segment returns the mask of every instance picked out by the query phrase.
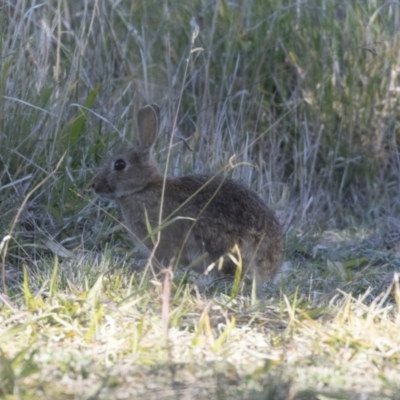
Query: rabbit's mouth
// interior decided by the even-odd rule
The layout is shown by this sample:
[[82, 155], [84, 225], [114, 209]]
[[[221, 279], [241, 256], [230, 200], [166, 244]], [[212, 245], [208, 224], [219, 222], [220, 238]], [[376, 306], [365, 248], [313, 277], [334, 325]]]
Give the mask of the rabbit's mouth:
[[110, 188], [108, 184], [102, 185], [99, 182], [93, 181], [91, 185], [93, 190], [99, 197], [108, 199], [115, 200], [116, 197], [114, 191]]

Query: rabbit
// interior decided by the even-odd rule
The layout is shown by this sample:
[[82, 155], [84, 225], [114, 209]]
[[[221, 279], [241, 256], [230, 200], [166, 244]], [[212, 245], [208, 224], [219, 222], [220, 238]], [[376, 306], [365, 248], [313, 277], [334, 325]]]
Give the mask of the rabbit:
[[161, 265], [167, 265], [174, 259], [187, 266], [197, 260], [203, 260], [200, 269], [214, 262], [223, 267], [217, 274], [234, 276], [238, 263], [235, 259], [242, 258], [242, 274], [253, 272], [258, 294], [262, 293], [262, 283], [273, 280], [281, 267], [283, 255], [283, 236], [281, 227], [274, 214], [255, 193], [236, 181], [225, 177], [197, 174], [179, 177], [165, 176], [160, 172], [152, 157], [152, 149], [159, 129], [160, 109], [156, 104], [145, 106], [138, 111], [137, 122], [139, 136], [136, 148], [109, 159], [93, 178], [91, 185], [97, 195], [115, 200], [122, 212], [125, 224], [136, 240], [149, 250], [153, 250], [154, 236], [149, 235], [149, 228], [153, 229], [159, 227], [160, 206], [163, 204], [160, 240], [154, 254]]

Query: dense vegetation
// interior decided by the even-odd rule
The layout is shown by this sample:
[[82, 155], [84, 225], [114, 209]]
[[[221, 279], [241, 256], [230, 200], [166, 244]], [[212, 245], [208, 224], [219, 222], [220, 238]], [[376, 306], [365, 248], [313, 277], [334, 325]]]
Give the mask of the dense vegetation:
[[[0, 304], [0, 396], [7, 398], [93, 398], [123, 398], [127, 393], [159, 397], [307, 399], [332, 398], [398, 398], [400, 366], [398, 270], [399, 183], [400, 4], [388, 1], [289, 0], [99, 1], [37, 1], [0, 0], [0, 259], [3, 289]], [[108, 154], [133, 144], [136, 132], [134, 115], [140, 106], [155, 101], [162, 109], [161, 136], [156, 145], [156, 158], [172, 175], [226, 169], [231, 176], [244, 182], [263, 197], [278, 214], [287, 234], [287, 270], [280, 285], [271, 286], [267, 303], [258, 306], [246, 294], [234, 296], [195, 286], [199, 277], [184, 278], [177, 270], [172, 281], [141, 271], [132, 272], [131, 240], [117, 222], [120, 217], [114, 205], [96, 201], [88, 186], [94, 171]]]

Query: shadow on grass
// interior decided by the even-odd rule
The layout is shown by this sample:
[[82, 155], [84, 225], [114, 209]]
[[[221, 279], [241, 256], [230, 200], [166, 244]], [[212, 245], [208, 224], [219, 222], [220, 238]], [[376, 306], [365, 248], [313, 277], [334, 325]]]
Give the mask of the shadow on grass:
[[210, 399], [225, 400], [232, 399], [255, 400], [321, 400], [325, 399], [348, 400], [371, 400], [386, 399], [395, 400], [400, 399], [398, 388], [392, 388], [378, 393], [368, 392], [368, 385], [364, 391], [333, 389], [304, 389], [292, 379], [287, 377], [281, 368], [275, 372], [268, 372], [239, 378], [234, 369], [216, 373], [211, 365], [207, 374], [203, 372], [197, 379], [191, 367], [183, 364], [179, 365], [160, 366], [153, 367], [146, 371], [146, 366], [142, 372], [146, 373], [146, 380], [141, 387], [129, 385], [129, 387], [119, 386], [113, 377], [115, 386], [111, 388], [109, 380], [97, 394], [90, 399], [104, 398], [104, 395], [118, 397], [120, 391], [132, 392], [135, 397], [142, 395], [149, 399]]

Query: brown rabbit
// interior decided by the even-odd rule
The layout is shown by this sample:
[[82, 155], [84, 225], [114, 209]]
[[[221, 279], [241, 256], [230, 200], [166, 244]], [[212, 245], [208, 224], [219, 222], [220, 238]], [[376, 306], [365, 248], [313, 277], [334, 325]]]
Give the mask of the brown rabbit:
[[166, 177], [164, 192], [162, 197], [164, 176], [159, 170], [152, 158], [152, 149], [159, 127], [160, 113], [158, 105], [152, 104], [139, 109], [137, 118], [139, 141], [137, 148], [111, 158], [92, 180], [92, 188], [99, 195], [115, 200], [121, 209], [125, 223], [137, 241], [141, 242], [148, 249], [152, 249], [154, 243], [149, 235], [149, 225], [153, 229], [158, 227], [161, 201], [163, 205], [161, 233], [155, 257], [162, 264], [168, 264], [173, 257], [178, 258], [180, 263], [187, 265], [204, 254], [208, 263], [216, 261], [223, 257], [222, 273], [234, 275], [237, 264], [227, 254], [232, 253], [237, 260], [238, 256], [233, 249], [239, 247], [245, 273], [250, 269], [255, 273], [259, 293], [263, 283], [274, 278], [281, 266], [283, 253], [283, 238], [280, 225], [273, 213], [257, 195], [235, 181], [224, 177], [204, 175], [192, 175], [180, 177]]

